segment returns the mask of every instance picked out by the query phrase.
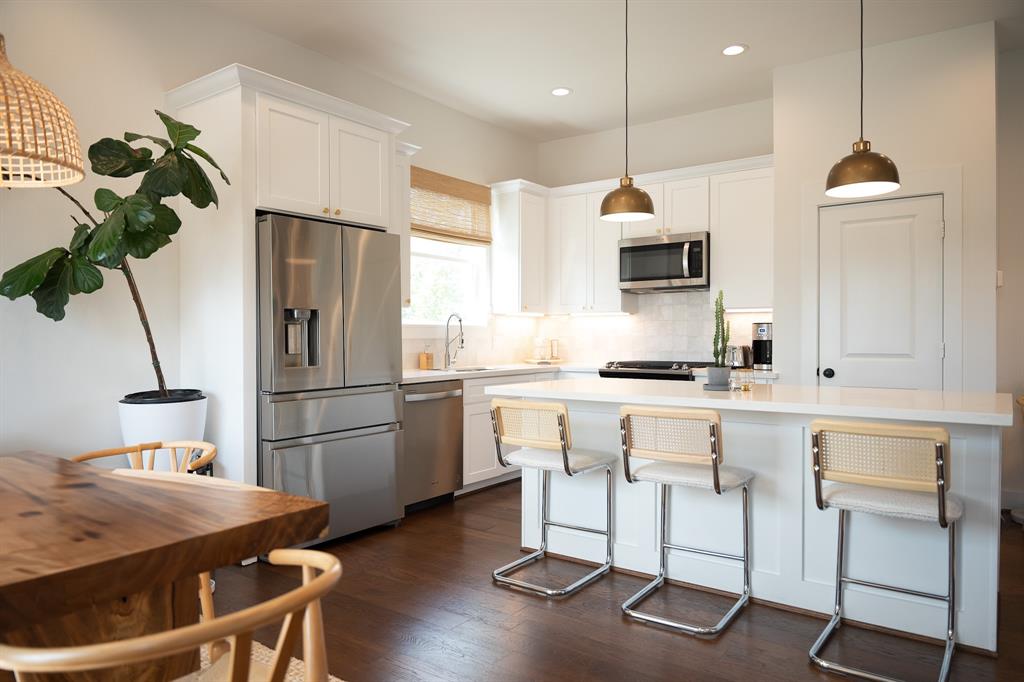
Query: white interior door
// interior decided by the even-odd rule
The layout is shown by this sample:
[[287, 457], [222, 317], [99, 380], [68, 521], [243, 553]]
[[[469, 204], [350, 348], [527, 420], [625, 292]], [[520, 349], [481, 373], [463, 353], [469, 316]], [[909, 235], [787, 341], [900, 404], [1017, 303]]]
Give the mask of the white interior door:
[[942, 390], [943, 382], [943, 203], [940, 194], [913, 198], [877, 201], [822, 208], [819, 214], [819, 384], [824, 385]]

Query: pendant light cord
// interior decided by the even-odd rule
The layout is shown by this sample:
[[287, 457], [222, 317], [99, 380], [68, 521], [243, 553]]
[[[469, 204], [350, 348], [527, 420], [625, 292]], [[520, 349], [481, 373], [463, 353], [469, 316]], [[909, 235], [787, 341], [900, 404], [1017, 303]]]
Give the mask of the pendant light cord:
[[864, 0], [860, 0], [860, 139], [863, 140], [864, 120]]
[[629, 0], [625, 0], [625, 93], [625, 176], [629, 177], [629, 83], [628, 79], [629, 67], [629, 58], [628, 43], [629, 39], [628, 24], [629, 11], [628, 10]]

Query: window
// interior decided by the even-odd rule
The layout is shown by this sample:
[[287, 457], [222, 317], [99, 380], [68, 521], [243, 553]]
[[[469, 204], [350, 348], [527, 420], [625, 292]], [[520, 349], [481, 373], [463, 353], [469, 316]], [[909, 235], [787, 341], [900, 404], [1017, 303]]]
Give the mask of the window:
[[466, 324], [486, 324], [490, 309], [489, 255], [487, 246], [455, 243], [414, 236], [411, 238], [410, 279], [411, 305], [403, 310], [403, 322], [407, 324], [435, 325], [444, 323], [452, 312], [459, 312]]
[[410, 306], [403, 311], [403, 322], [407, 324], [443, 325], [452, 312], [458, 312], [468, 324], [486, 324], [490, 309], [489, 245], [491, 241], [490, 226], [490, 188], [416, 167], [412, 167], [411, 177]]

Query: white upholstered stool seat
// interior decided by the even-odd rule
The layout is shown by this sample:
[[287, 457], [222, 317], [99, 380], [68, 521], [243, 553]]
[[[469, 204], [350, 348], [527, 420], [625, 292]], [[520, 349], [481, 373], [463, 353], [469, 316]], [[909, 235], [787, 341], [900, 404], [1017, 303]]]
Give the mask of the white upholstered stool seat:
[[[822, 498], [826, 507], [859, 512], [865, 512], [892, 517], [932, 522], [938, 522], [938, 509], [936, 494], [843, 483], [834, 483], [822, 489]], [[955, 495], [947, 493], [945, 497], [946, 509], [945, 513], [947, 521], [958, 521], [963, 513], [963, 504]]]
[[[562, 453], [557, 451], [526, 447], [506, 455], [505, 459], [510, 465], [556, 471], [564, 471], [564, 464]], [[617, 455], [575, 448], [567, 453], [570, 468], [578, 474], [596, 467], [610, 465], [618, 460]]]
[[[714, 490], [713, 471], [712, 467], [706, 465], [677, 462], [655, 462], [641, 465], [633, 469], [632, 476], [636, 480], [699, 488], [710, 490]], [[746, 485], [754, 478], [753, 472], [737, 467], [718, 465], [720, 490], [723, 492]]]

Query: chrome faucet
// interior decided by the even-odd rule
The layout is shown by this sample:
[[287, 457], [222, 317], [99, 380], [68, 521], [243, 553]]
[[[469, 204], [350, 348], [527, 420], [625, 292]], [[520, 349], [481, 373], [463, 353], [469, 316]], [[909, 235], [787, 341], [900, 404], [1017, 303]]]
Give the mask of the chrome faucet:
[[[464, 349], [464, 343], [463, 322], [461, 316], [457, 313], [452, 313], [446, 322], [445, 347], [444, 369], [449, 369], [455, 364], [459, 350]], [[458, 336], [454, 339], [450, 339], [450, 324], [453, 318], [458, 319], [459, 329]], [[451, 354], [451, 344], [458, 340], [458, 345], [455, 351], [455, 355]]]

